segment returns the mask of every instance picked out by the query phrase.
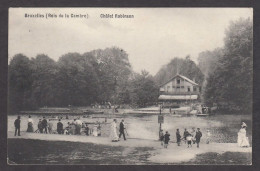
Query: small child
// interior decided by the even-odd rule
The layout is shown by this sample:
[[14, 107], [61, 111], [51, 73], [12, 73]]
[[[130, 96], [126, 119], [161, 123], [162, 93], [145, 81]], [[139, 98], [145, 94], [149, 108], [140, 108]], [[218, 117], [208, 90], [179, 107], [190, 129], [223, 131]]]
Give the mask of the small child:
[[191, 134], [188, 134], [186, 138], [188, 144], [188, 148], [191, 147], [192, 147], [192, 138], [193, 138]]

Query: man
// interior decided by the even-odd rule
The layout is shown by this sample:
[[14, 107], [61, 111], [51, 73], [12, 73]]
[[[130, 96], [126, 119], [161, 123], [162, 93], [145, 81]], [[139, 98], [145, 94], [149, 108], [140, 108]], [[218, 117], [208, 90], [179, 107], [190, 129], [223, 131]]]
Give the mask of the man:
[[15, 137], [17, 133], [18, 130], [18, 136], [20, 136], [20, 122], [21, 124], [20, 116], [18, 116], [14, 123], [15, 129]]
[[124, 131], [125, 127], [124, 125], [124, 121], [123, 119], [120, 123], [119, 133], [120, 131], [119, 138], [120, 138], [123, 133], [123, 135], [124, 140], [126, 140]]
[[168, 132], [167, 130], [164, 136], [164, 148], [167, 148], [168, 146], [168, 145], [170, 138], [170, 134]]
[[185, 127], [185, 129], [183, 135], [183, 137], [186, 145], [186, 143], [187, 139], [186, 139], [189, 134], [189, 133]]
[[46, 117], [43, 117], [42, 124], [42, 126], [45, 134], [46, 133], [47, 135], [47, 125], [48, 127], [47, 120], [44, 118]]
[[57, 124], [57, 130], [58, 134], [63, 134], [63, 123], [62, 125], [60, 118], [59, 121]]
[[43, 129], [42, 120], [40, 118], [38, 124], [38, 129], [40, 133], [43, 133]]
[[196, 135], [195, 135], [197, 146], [197, 148], [199, 148], [200, 138], [202, 137], [202, 133], [200, 132], [200, 128], [197, 128]]
[[85, 132], [86, 136], [89, 136], [89, 128], [87, 124], [88, 123], [85, 123], [86, 127], [85, 125]]

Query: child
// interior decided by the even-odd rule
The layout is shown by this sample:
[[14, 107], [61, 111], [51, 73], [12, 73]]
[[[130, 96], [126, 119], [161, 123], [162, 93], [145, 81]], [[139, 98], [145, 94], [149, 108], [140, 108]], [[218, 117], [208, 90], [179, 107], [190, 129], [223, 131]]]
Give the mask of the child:
[[192, 143], [190, 142], [192, 142], [192, 138], [193, 138], [191, 134], [188, 134], [186, 138], [188, 144], [188, 148], [191, 147], [192, 147]]
[[164, 148], [167, 148], [168, 147], [168, 143], [170, 139], [169, 136], [170, 138], [170, 134], [168, 132], [167, 130], [164, 136]]

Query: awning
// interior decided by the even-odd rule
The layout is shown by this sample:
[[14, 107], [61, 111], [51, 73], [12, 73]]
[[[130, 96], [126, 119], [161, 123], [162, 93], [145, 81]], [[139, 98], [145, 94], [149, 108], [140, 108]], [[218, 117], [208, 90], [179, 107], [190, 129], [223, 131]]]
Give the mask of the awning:
[[160, 95], [158, 99], [161, 100], [194, 100], [198, 99], [198, 95]]

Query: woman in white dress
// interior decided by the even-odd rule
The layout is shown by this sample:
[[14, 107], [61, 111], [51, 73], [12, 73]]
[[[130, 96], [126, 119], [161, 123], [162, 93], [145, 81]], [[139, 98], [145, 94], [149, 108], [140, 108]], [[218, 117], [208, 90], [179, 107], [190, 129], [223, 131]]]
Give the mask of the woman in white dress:
[[28, 125], [27, 132], [34, 132], [33, 125], [33, 121], [30, 115], [29, 114]]
[[110, 135], [112, 139], [112, 142], [116, 142], [120, 140], [119, 139], [117, 132], [117, 123], [116, 125], [117, 121], [115, 118], [111, 124], [111, 130]]
[[98, 135], [98, 130], [97, 129], [98, 125], [96, 124], [94, 124], [93, 129], [93, 136], [97, 137]]
[[239, 147], [249, 147], [249, 144], [248, 137], [246, 137], [246, 129], [247, 125], [243, 122], [242, 123], [241, 128], [238, 133], [238, 137], [237, 142]]

